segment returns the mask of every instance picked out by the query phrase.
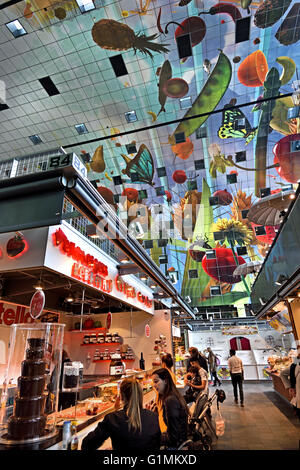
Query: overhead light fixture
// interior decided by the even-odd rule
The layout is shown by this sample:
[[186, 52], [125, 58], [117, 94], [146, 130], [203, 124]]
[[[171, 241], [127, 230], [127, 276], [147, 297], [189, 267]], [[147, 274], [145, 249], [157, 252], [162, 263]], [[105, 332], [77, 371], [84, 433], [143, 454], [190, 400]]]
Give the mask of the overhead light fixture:
[[283, 274], [279, 274], [275, 282], [275, 284], [281, 286], [284, 282], [288, 280], [288, 277], [287, 276]]
[[146, 275], [142, 275], [140, 279], [144, 281], [148, 280], [147, 279], [147, 276]]
[[265, 299], [260, 297], [259, 299], [259, 303], [260, 302], [262, 306], [266, 304], [265, 300], [264, 302]]
[[91, 0], [76, 0], [76, 2], [82, 14], [83, 13], [93, 10], [94, 8], [95, 10], [95, 6], [93, 1]]
[[43, 290], [44, 288], [44, 287], [43, 283], [39, 280], [33, 287], [35, 288], [33, 289], [39, 290]]
[[289, 199], [294, 200], [296, 198], [295, 194], [291, 194], [289, 197]]
[[186, 296], [185, 299], [187, 303], [191, 303], [191, 298], [188, 296]]
[[74, 298], [71, 292], [69, 292], [69, 293], [65, 299], [66, 302], [73, 302], [74, 300]]
[[154, 288], [155, 290], [156, 286], [155, 284], [151, 284], [150, 286], [153, 290]]
[[131, 261], [126, 257], [125, 257], [121, 259], [120, 262], [126, 264], [124, 263], [128, 263]]
[[14, 20], [14, 21], [7, 23], [6, 25], [15, 38], [19, 37], [23, 35], [27, 34], [27, 32], [18, 20]]

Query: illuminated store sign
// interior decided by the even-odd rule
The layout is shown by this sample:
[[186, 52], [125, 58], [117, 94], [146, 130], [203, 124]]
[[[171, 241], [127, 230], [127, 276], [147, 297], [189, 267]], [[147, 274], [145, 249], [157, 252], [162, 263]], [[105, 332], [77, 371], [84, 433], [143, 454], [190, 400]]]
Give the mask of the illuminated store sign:
[[31, 317], [29, 312], [26, 307], [9, 304], [4, 303], [0, 301], [0, 325], [3, 324], [9, 326], [16, 323], [31, 323], [35, 321]]

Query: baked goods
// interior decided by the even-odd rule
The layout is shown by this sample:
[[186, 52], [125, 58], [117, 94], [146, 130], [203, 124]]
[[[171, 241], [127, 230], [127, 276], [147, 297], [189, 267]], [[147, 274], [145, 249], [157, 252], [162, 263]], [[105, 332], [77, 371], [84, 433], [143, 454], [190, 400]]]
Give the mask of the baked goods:
[[42, 436], [44, 433], [46, 422], [46, 418], [44, 414], [45, 400], [46, 396], [44, 395], [46, 363], [44, 359], [44, 339], [40, 338], [28, 338], [29, 347], [26, 351], [26, 358], [21, 364], [21, 375], [18, 379], [18, 394], [15, 400], [14, 411], [13, 415], [8, 420], [8, 438], [14, 440], [23, 440], [30, 439]]

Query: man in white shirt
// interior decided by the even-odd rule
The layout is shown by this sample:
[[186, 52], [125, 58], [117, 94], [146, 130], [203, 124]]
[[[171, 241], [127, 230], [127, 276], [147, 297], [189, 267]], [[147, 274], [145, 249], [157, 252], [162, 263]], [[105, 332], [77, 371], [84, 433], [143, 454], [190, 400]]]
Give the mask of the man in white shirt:
[[231, 349], [230, 350], [230, 356], [231, 356], [228, 361], [228, 364], [232, 382], [235, 400], [235, 403], [238, 403], [238, 389], [239, 387], [240, 403], [241, 407], [244, 407], [243, 380], [243, 365], [242, 360], [235, 355], [235, 350]]

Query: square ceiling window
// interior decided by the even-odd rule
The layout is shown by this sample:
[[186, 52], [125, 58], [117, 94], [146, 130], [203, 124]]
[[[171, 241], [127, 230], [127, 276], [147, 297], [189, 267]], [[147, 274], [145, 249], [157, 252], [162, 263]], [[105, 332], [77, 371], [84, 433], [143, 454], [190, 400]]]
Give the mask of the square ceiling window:
[[131, 143], [132, 144], [127, 144], [126, 147], [127, 153], [130, 154], [137, 153], [136, 145]]
[[158, 247], [166, 247], [168, 243], [168, 240], [166, 239], [159, 239], [158, 242]]
[[176, 284], [178, 281], [178, 272], [176, 271], [171, 272], [169, 273], [170, 281], [173, 283], [171, 284]]
[[263, 226], [258, 226], [253, 228], [255, 228], [255, 234], [258, 235], [265, 235], [266, 233], [265, 227]]
[[187, 187], [188, 191], [198, 190], [197, 189], [197, 183], [194, 179], [193, 181], [187, 181]]
[[92, 0], [76, 0], [76, 2], [82, 14], [89, 11], [95, 9], [95, 6]]
[[9, 109], [9, 106], [6, 104], [4, 104], [0, 102], [0, 111], [2, 111], [6, 109]]
[[209, 202], [210, 206], [214, 206], [219, 204], [219, 200], [218, 196], [213, 196], [209, 197]]
[[200, 160], [195, 160], [194, 162], [195, 170], [200, 170], [205, 169], [205, 164], [204, 159]]
[[210, 289], [210, 295], [213, 296], [217, 296], [221, 295], [221, 287], [219, 286], [211, 286]]
[[248, 216], [249, 209], [247, 210], [243, 210], [241, 211], [242, 219], [246, 219]]
[[135, 173], [130, 173], [130, 176], [131, 182], [137, 182], [139, 181], [139, 177], [138, 173], [133, 172]]
[[6, 25], [15, 38], [22, 36], [28, 33], [26, 31], [24, 28], [18, 20], [15, 20], [11, 22], [6, 24]]
[[81, 135], [88, 133], [88, 131], [85, 125], [85, 124], [82, 123], [82, 124], [75, 125], [75, 128], [80, 136]]
[[119, 176], [113, 176], [113, 179], [114, 185], [120, 185], [122, 184], [122, 180], [121, 176], [117, 175]]
[[187, 98], [183, 98], [179, 100], [180, 102], [180, 108], [182, 109], [186, 109], [192, 107], [192, 102], [191, 97], [185, 97]]
[[147, 249], [152, 249], [153, 247], [153, 240], [145, 240], [144, 243], [144, 248]]
[[159, 263], [162, 264], [167, 264], [168, 262], [168, 257], [166, 255], [163, 255], [159, 256]]
[[261, 198], [269, 196], [271, 193], [271, 191], [269, 187], [267, 188], [260, 189], [260, 194]]
[[137, 120], [136, 112], [134, 111], [129, 111], [131, 112], [126, 112], [125, 115], [126, 121], [129, 123], [136, 122]]
[[42, 143], [42, 139], [37, 135], [31, 135], [33, 136], [29, 136], [29, 138], [34, 145], [37, 145]]
[[196, 137], [197, 139], [206, 138], [207, 136], [207, 128], [205, 127], [201, 127], [196, 130]]
[[241, 119], [237, 119], [233, 122], [233, 126], [234, 130], [238, 130], [245, 127], [245, 118], [239, 118]]
[[290, 142], [290, 150], [291, 152], [295, 152], [300, 150], [300, 140], [298, 140]]
[[214, 240], [217, 241], [224, 240], [226, 236], [226, 232], [222, 231], [218, 231], [220, 232], [213, 232]]
[[300, 115], [300, 108], [299, 106], [295, 106], [295, 107], [288, 108], [287, 116], [287, 120], [293, 119], [299, 117]]
[[235, 156], [236, 158], [236, 162], [241, 162], [246, 161], [246, 151], [239, 151], [241, 152], [236, 152]]
[[186, 141], [185, 134], [184, 132], [179, 132], [181, 133], [177, 133], [174, 135], [176, 144], [182, 143]]
[[233, 184], [237, 182], [237, 174], [235, 173], [233, 174], [226, 175], [227, 183], [229, 184]]
[[287, 184], [283, 186], [281, 188], [282, 193], [283, 192], [293, 190], [293, 184]]
[[147, 192], [146, 190], [140, 190], [139, 193], [139, 198], [142, 199], [146, 199], [148, 197]]
[[247, 255], [248, 251], [247, 253], [247, 249], [244, 245], [243, 247], [237, 247], [237, 254], [241, 256], [243, 255]]
[[113, 69], [116, 76], [117, 77], [128, 75], [128, 72], [123, 58], [121, 54], [119, 54], [119, 55], [111, 57], [109, 59], [111, 63]]
[[165, 190], [163, 186], [155, 188], [156, 194], [157, 196], [161, 196], [165, 195]]
[[251, 16], [250, 16], [242, 18], [238, 19], [237, 19], [236, 23], [235, 38], [235, 42], [238, 43], [242, 42], [247, 41], [249, 40], [250, 32], [250, 26]]
[[188, 275], [189, 279], [193, 279], [198, 278], [198, 271], [197, 269], [193, 269], [188, 271]]
[[210, 250], [206, 250], [206, 258], [209, 259], [216, 259], [216, 253], [214, 249]]
[[113, 197], [114, 203], [116, 203], [116, 205], [119, 201], [120, 195], [118, 194], [114, 194]]
[[166, 176], [166, 168], [164, 167], [159, 167], [161, 168], [157, 168], [157, 175], [158, 177], [162, 177]]
[[192, 56], [192, 50], [190, 34], [186, 34], [184, 35], [178, 36], [176, 39], [177, 46], [179, 57], [180, 59]]

